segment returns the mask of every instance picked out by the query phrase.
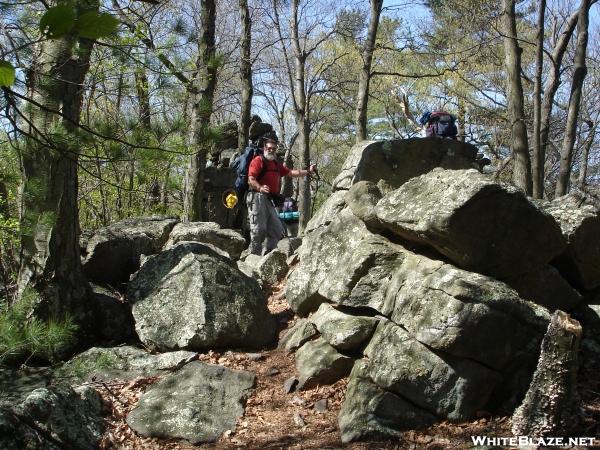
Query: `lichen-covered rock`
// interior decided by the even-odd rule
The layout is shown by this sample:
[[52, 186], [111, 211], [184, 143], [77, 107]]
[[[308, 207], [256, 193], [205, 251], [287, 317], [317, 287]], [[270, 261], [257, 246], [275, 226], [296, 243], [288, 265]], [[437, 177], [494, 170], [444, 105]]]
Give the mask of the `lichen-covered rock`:
[[87, 380], [92, 379], [102, 379], [106, 380], [119, 379], [132, 379], [138, 377], [156, 376], [179, 368], [197, 358], [197, 352], [179, 351], [156, 354], [151, 354], [144, 350], [131, 346], [118, 346], [120, 347], [104, 348], [94, 347], [83, 352], [70, 359], [61, 370], [65, 375]]
[[449, 139], [429, 138], [410, 138], [412, 139], [381, 141], [364, 141], [354, 146], [350, 151], [340, 173], [333, 182], [333, 190], [348, 190], [352, 185], [361, 181], [370, 181], [377, 184], [382, 179], [385, 185], [393, 189], [397, 188], [410, 179], [428, 172], [436, 167], [442, 167], [448, 169], [465, 169], [473, 167], [477, 153], [477, 148], [472, 145]]
[[366, 373], [377, 385], [406, 399], [418, 407], [438, 416], [453, 420], [466, 420], [474, 417], [475, 413], [486, 405], [495, 387], [502, 379], [499, 373], [471, 360], [457, 358], [432, 351], [409, 335], [407, 331], [389, 321], [381, 321], [364, 353], [368, 358]]
[[346, 443], [354, 441], [381, 438], [391, 438], [398, 437], [403, 430], [412, 430], [427, 427], [438, 420], [437, 416], [420, 408], [403, 398], [376, 385], [367, 375], [367, 362], [360, 360], [355, 363], [352, 370], [344, 401], [338, 417], [342, 443]]
[[242, 416], [245, 404], [255, 384], [255, 375], [249, 372], [233, 370], [220, 366], [209, 365], [195, 360], [178, 371], [166, 377], [151, 387], [141, 396], [137, 406], [127, 417], [128, 425], [142, 436], [185, 439], [193, 444], [216, 441], [224, 431], [235, 429], [237, 419]]
[[522, 274], [507, 278], [503, 281], [516, 290], [521, 298], [528, 300], [543, 306], [552, 311], [559, 309], [563, 311], [571, 311], [581, 300], [581, 295], [564, 279], [556, 268], [550, 265], [545, 265], [529, 273]]
[[172, 218], [152, 217], [126, 219], [100, 229], [87, 241], [86, 257], [83, 263], [84, 272], [88, 279], [100, 283], [107, 283], [113, 286], [117, 286], [128, 281], [130, 275], [139, 269], [141, 255], [147, 255], [157, 253], [167, 241], [170, 232], [179, 220]]
[[258, 276], [264, 284], [274, 284], [284, 279], [288, 272], [289, 268], [287, 262], [288, 255], [284, 252], [276, 248], [261, 258], [258, 268]]
[[149, 258], [128, 284], [128, 300], [133, 304], [132, 310], [136, 323], [136, 330], [141, 340], [147, 345], [161, 350], [184, 349], [198, 351], [207, 349], [231, 347], [261, 347], [271, 341], [275, 333], [275, 321], [268, 311], [265, 297], [256, 281], [240, 272], [233, 261], [218, 254], [203, 244], [197, 243], [181, 243]]
[[188, 241], [211, 244], [227, 252], [232, 259], [238, 259], [246, 246], [246, 242], [242, 235], [235, 231], [230, 229], [222, 229], [217, 223], [211, 222], [188, 222], [186, 223], [179, 223], [172, 229], [165, 247], [169, 247], [179, 242]]
[[333, 303], [357, 307], [369, 307], [385, 315], [391, 313], [390, 305], [385, 305], [385, 295], [388, 283], [396, 267], [401, 263], [404, 253], [403, 247], [392, 243], [385, 238], [370, 232], [364, 223], [357, 218], [348, 210], [344, 210], [336, 216], [328, 226], [320, 227], [305, 237], [300, 252], [300, 264], [289, 274], [286, 289], [286, 297], [293, 310], [301, 316], [317, 309], [320, 304], [326, 301]]
[[502, 278], [528, 272], [549, 262], [563, 251], [565, 244], [560, 229], [554, 219], [531, 203], [519, 189], [506, 184], [500, 184], [474, 170], [463, 171], [436, 169], [429, 173], [413, 179], [383, 197], [378, 203], [376, 209], [377, 215], [383, 226], [404, 239], [431, 246], [463, 269]]
[[332, 346], [339, 350], [351, 350], [357, 348], [370, 338], [378, 322], [378, 318], [372, 317], [348, 314], [337, 309], [326, 303], [323, 303], [311, 318], [317, 329], [321, 333], [321, 337]]
[[348, 191], [345, 198], [349, 208], [353, 213], [367, 225], [373, 227], [378, 227], [380, 226], [375, 209], [377, 203], [383, 196], [378, 186], [372, 182], [366, 181], [361, 181], [351, 186], [351, 187]]
[[587, 290], [592, 290], [600, 285], [600, 214], [595, 207], [582, 201], [576, 195], [568, 195], [555, 199], [551, 202], [539, 202], [540, 206], [548, 213], [554, 217], [560, 226], [567, 243], [565, 251], [555, 262], [562, 274], [575, 286]]
[[306, 319], [300, 318], [287, 332], [281, 339], [278, 345], [278, 348], [282, 348], [288, 351], [293, 351], [301, 347], [305, 343], [317, 335], [318, 333], [313, 323]]
[[298, 388], [303, 389], [309, 389], [317, 385], [332, 384], [350, 373], [354, 360], [347, 356], [341, 354], [334, 348], [321, 338], [318, 338], [305, 344], [296, 352], [296, 367], [298, 374]]
[[292, 256], [300, 246], [302, 243], [302, 237], [287, 237], [280, 240], [277, 245], [276, 249], [284, 253], [288, 257]]
[[[57, 441], [62, 444], [61, 448], [97, 448], [105, 428], [101, 408], [102, 404], [98, 393], [94, 395], [88, 391], [84, 397], [75, 392], [72, 388], [66, 385], [53, 385], [46, 388], [40, 388], [35, 390], [21, 403], [14, 407], [14, 412], [19, 416], [27, 419], [28, 425], [33, 425], [38, 430], [45, 430], [55, 436]], [[40, 446], [35, 448], [53, 448]], [[1, 448], [11, 448], [6, 445]], [[51, 444], [56, 446], [56, 441]], [[43, 439], [48, 440], [44, 435]]]
[[407, 253], [402, 264], [393, 274], [387, 290], [388, 304], [394, 304], [391, 320], [405, 328], [412, 337], [429, 347], [457, 356], [471, 359], [500, 370], [510, 362], [523, 357], [535, 360], [550, 317], [545, 309], [534, 304], [523, 301], [512, 288], [501, 282], [489, 277], [459, 269], [449, 264], [419, 255]]
[[333, 193], [320, 207], [307, 224], [305, 231], [305, 236], [322, 227], [326, 226], [347, 206], [345, 201], [346, 191], [339, 191]]

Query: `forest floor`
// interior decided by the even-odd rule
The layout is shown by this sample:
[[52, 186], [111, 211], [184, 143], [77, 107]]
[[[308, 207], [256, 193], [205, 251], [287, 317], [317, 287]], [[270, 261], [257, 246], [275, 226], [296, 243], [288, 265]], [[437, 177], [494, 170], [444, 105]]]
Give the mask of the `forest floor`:
[[[252, 449], [328, 449], [372, 450], [381, 449], [424, 449], [428, 450], [469, 449], [473, 447], [471, 436], [510, 437], [510, 417], [487, 416], [468, 422], [460, 423], [440, 422], [424, 430], [404, 432], [398, 439], [391, 441], [342, 444], [337, 421], [337, 416], [344, 397], [347, 379], [341, 380], [331, 386], [320, 386], [313, 389], [288, 393], [284, 392], [284, 381], [295, 375], [294, 355], [275, 347], [256, 353], [229, 351], [222, 353], [211, 351], [198, 357], [204, 362], [252, 372], [256, 375], [256, 388], [247, 403], [244, 416], [239, 419], [235, 429], [225, 432], [217, 442], [195, 446], [183, 441], [146, 438], [137, 435], [127, 424], [125, 420], [128, 413], [135, 407], [140, 396], [157, 378], [141, 378], [128, 382], [109, 384], [100, 391], [111, 411], [108, 421], [109, 425], [101, 445], [102, 450], [123, 449], [131, 450]], [[600, 360], [584, 355], [584, 363], [580, 373], [580, 391], [584, 421], [578, 437], [600, 437]], [[283, 297], [284, 285], [277, 285], [269, 293], [269, 308], [279, 322], [279, 338], [294, 324], [296, 318]], [[315, 405], [320, 400], [326, 400], [326, 411], [320, 411]]]

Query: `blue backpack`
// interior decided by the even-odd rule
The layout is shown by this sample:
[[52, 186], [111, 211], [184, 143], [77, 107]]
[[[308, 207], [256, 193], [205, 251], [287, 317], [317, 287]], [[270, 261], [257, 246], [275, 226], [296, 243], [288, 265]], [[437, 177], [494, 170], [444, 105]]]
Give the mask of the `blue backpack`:
[[[235, 160], [232, 163], [230, 167], [235, 170], [237, 177], [234, 184], [234, 188], [238, 194], [238, 198], [244, 203], [245, 195], [248, 190], [248, 173], [250, 164], [254, 157], [258, 156], [262, 157], [263, 152], [255, 145], [248, 145], [242, 154], [237, 156]], [[256, 180], [260, 180], [264, 175], [266, 171], [266, 164], [263, 164], [263, 169]]]
[[[435, 136], [456, 139], [458, 131], [456, 124], [456, 118], [452, 115], [443, 111], [433, 111], [426, 119], [426, 136]], [[426, 116], [424, 115], [421, 120]]]

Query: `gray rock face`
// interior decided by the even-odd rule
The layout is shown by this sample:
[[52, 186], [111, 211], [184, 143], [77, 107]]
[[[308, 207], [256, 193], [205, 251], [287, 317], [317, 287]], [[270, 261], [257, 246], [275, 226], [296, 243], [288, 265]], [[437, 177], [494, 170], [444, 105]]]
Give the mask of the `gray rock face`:
[[393, 272], [403, 259], [404, 249], [400, 246], [392, 243], [383, 237], [369, 232], [364, 223], [357, 218], [348, 210], [344, 210], [327, 226], [318, 228], [305, 238], [300, 251], [301, 264], [288, 275], [288, 283], [286, 289], [286, 297], [293, 310], [299, 315], [305, 315], [314, 310], [325, 301], [348, 306], [373, 308], [385, 315], [391, 313], [391, 308], [385, 305], [385, 293]]
[[323, 303], [311, 318], [317, 329], [321, 334], [322, 338], [335, 348], [339, 350], [351, 350], [357, 348], [370, 338], [378, 322], [378, 318], [347, 314], [334, 308], [330, 304]]
[[529, 202], [522, 192], [512, 186], [496, 183], [475, 170], [455, 171], [437, 169], [429, 173], [412, 179], [396, 190], [387, 194], [378, 203], [376, 208], [377, 216], [384, 226], [404, 239], [429, 245], [450, 259], [461, 268], [501, 278], [528, 272], [549, 262], [563, 251], [564, 243], [559, 227], [550, 215], [543, 212]]
[[84, 272], [88, 279], [100, 283], [106, 283], [115, 286], [128, 281], [130, 275], [139, 269], [141, 254], [147, 255], [157, 253], [167, 241], [170, 231], [179, 220], [171, 218], [150, 217], [142, 218], [126, 219], [99, 230], [89, 239], [86, 251], [87, 255], [83, 263]]
[[90, 283], [94, 294], [95, 305], [94, 306], [94, 316], [99, 338], [106, 342], [113, 344], [118, 344], [132, 341], [135, 337], [135, 326], [130, 305], [122, 300], [122, 298], [114, 291], [98, 285]]
[[547, 328], [549, 317], [545, 309], [521, 300], [516, 292], [503, 283], [486, 276], [461, 270], [451, 265], [419, 255], [407, 254], [400, 268], [393, 274], [387, 293], [394, 308], [391, 319], [406, 329], [415, 339], [429, 347], [457, 356], [471, 359], [500, 370], [520, 355], [535, 359], [537, 355], [536, 351]]
[[258, 275], [262, 282], [268, 284], [274, 284], [284, 279], [287, 274], [288, 270], [287, 260], [288, 256], [285, 252], [276, 248], [266, 255], [262, 257], [258, 267]]
[[333, 183], [333, 190], [348, 190], [352, 185], [361, 181], [369, 181], [377, 184], [382, 179], [385, 185], [392, 189], [397, 188], [410, 179], [430, 171], [436, 167], [442, 167], [448, 169], [465, 169], [472, 168], [477, 154], [477, 148], [471, 145], [449, 139], [427, 138], [411, 138], [413, 139], [382, 141], [365, 141], [355, 145], [350, 151], [340, 173]]
[[408, 334], [405, 330], [389, 321], [382, 321], [378, 326], [373, 337], [365, 350], [365, 354], [369, 359], [366, 373], [379, 386], [407, 399], [417, 406], [436, 415], [453, 420], [463, 420], [474, 416], [475, 412], [485, 405], [497, 384], [501, 381], [501, 375], [473, 361], [456, 358], [432, 352]]
[[300, 318], [296, 323], [282, 338], [279, 343], [278, 347], [283, 348], [289, 351], [293, 351], [297, 349], [310, 339], [318, 334], [318, 333], [313, 323], [306, 319]]
[[379, 227], [380, 225], [375, 209], [377, 203], [383, 196], [378, 186], [371, 182], [365, 181], [361, 181], [351, 186], [346, 195], [346, 201], [351, 211], [368, 226], [375, 227]]
[[[47, 388], [39, 388], [30, 393], [24, 401], [13, 408], [3, 408], [0, 412], [0, 447], [4, 449], [18, 449], [35, 448], [39, 449], [72, 448], [97, 448], [105, 428], [102, 416], [100, 395], [94, 391], [81, 396], [70, 387], [65, 385], [54, 385]], [[53, 435], [54, 441], [49, 440], [40, 430], [45, 430]]]
[[166, 248], [180, 242], [189, 241], [211, 244], [227, 252], [232, 259], [239, 259], [240, 255], [247, 245], [242, 235], [235, 231], [228, 229], [222, 229], [217, 223], [211, 222], [189, 222], [187, 223], [178, 223], [173, 229], [166, 244]]
[[166, 377], [151, 387], [141, 396], [137, 407], [127, 416], [127, 424], [142, 436], [169, 438], [182, 438], [194, 444], [215, 441], [225, 431], [234, 429], [238, 418], [243, 415], [245, 403], [255, 383], [255, 377], [251, 372], [231, 370], [221, 366], [214, 366], [195, 361], [175, 373]]
[[346, 376], [350, 373], [354, 360], [341, 354], [324, 340], [319, 338], [303, 345], [296, 353], [296, 366], [299, 381], [298, 388], [304, 388], [308, 389], [318, 385], [331, 384]]
[[581, 301], [581, 296], [561, 275], [557, 269], [550, 265], [546, 265], [532, 272], [511, 277], [503, 280], [509, 285], [517, 291], [520, 297], [534, 302], [547, 308], [552, 311], [558, 309], [569, 312]]
[[288, 237], [280, 240], [277, 245], [277, 250], [281, 251], [288, 257], [292, 256], [300, 246], [302, 243], [302, 237]]
[[266, 306], [266, 300], [256, 281], [240, 272], [234, 262], [218, 254], [203, 244], [195, 243], [181, 243], [149, 258], [132, 279], [128, 287], [128, 299], [133, 305], [132, 310], [136, 323], [136, 330], [143, 343], [161, 350], [184, 349], [197, 351], [209, 348], [240, 347], [261, 347], [271, 341], [275, 333], [275, 323]]
[[94, 347], [74, 357], [65, 364], [63, 370], [67, 375], [86, 380], [93, 379], [131, 379], [142, 376], [153, 376], [174, 370], [196, 359], [197, 353], [186, 351], [179, 351], [157, 354], [151, 354], [141, 349], [130, 346], [119, 346], [121, 347], [105, 348]]
[[346, 399], [341, 408], [338, 418], [342, 442], [347, 443], [352, 441], [379, 438], [393, 438], [399, 436], [400, 431], [427, 427], [438, 420], [435, 415], [417, 407], [403, 398], [376, 385], [367, 375], [367, 363], [361, 360], [356, 362], [352, 371], [346, 393]]
[[305, 231], [305, 236], [322, 227], [328, 226], [341, 211], [347, 206], [345, 198], [346, 196], [346, 191], [338, 191], [333, 193], [317, 211], [307, 224]]
[[600, 214], [594, 206], [584, 203], [572, 194], [555, 199], [551, 202], [540, 202], [541, 207], [555, 218], [558, 223], [567, 242], [567, 246], [564, 252], [555, 263], [563, 275], [575, 286], [586, 290], [590, 290], [600, 286]]

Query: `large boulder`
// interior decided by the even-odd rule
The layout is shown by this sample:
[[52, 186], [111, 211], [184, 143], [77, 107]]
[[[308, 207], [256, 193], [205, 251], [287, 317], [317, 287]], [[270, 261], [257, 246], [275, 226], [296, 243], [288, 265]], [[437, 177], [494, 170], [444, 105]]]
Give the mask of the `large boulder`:
[[195, 361], [151, 386], [141, 397], [137, 406], [127, 417], [127, 424], [142, 436], [185, 439], [193, 444], [216, 441], [224, 431], [235, 429], [237, 419], [243, 415], [245, 404], [255, 384], [255, 375], [249, 372], [233, 370], [220, 366], [209, 365], [201, 362]]
[[134, 321], [131, 311], [131, 305], [124, 301], [123, 296], [114, 290], [94, 283], [90, 283], [94, 296], [94, 314], [95, 326], [98, 338], [103, 342], [111, 345], [115, 345], [133, 341], [137, 339]]
[[502, 381], [501, 374], [472, 360], [458, 358], [438, 352], [434, 352], [411, 336], [406, 330], [390, 321], [381, 321], [365, 351], [368, 361], [366, 373], [377, 385], [402, 397], [418, 407], [438, 416], [452, 420], [466, 420], [475, 416], [476, 412], [484, 408], [490, 398], [495, 386]]
[[377, 227], [380, 225], [377, 216], [375, 208], [378, 201], [382, 198], [382, 194], [378, 186], [372, 182], [366, 181], [361, 181], [351, 186], [347, 193], [345, 199], [351, 211], [367, 225], [373, 227]]
[[288, 351], [293, 351], [299, 348], [312, 338], [318, 336], [318, 332], [314, 324], [306, 318], [300, 318], [286, 333], [279, 341], [278, 348], [282, 348]]
[[34, 390], [21, 402], [11, 408], [7, 406], [0, 408], [0, 449], [15, 450], [34, 448], [47, 450], [71, 448], [78, 449], [97, 448], [106, 427], [102, 415], [102, 402], [98, 393], [90, 388], [83, 388], [76, 391], [72, 388], [63, 384], [59, 384]]
[[549, 262], [563, 251], [565, 243], [559, 227], [553, 218], [533, 205], [519, 189], [506, 184], [496, 183], [475, 170], [450, 170], [436, 169], [429, 173], [412, 179], [397, 189], [384, 196], [378, 203], [376, 209], [377, 215], [383, 226], [404, 239], [429, 245], [464, 269], [501, 278], [528, 272]]
[[388, 285], [388, 304], [394, 304], [391, 320], [402, 327], [415, 339], [431, 348], [459, 357], [468, 358], [500, 371], [515, 360], [535, 362], [539, 346], [547, 328], [549, 317], [546, 309], [522, 300], [515, 291], [505, 284], [492, 278], [459, 269], [441, 261], [414, 254], [406, 254], [402, 265], [394, 272]]
[[141, 255], [148, 255], [156, 253], [164, 246], [172, 229], [178, 221], [174, 218], [148, 217], [126, 219], [100, 229], [87, 241], [86, 257], [83, 263], [84, 272], [89, 280], [99, 283], [105, 283], [118, 287], [129, 280], [130, 275], [139, 269]]
[[211, 222], [189, 222], [185, 223], [179, 223], [174, 227], [165, 246], [169, 247], [177, 243], [185, 241], [190, 241], [211, 244], [225, 251], [234, 259], [238, 259], [246, 246], [246, 242], [242, 235], [233, 230], [227, 229], [222, 229], [217, 223]]
[[581, 289], [590, 290], [600, 286], [600, 214], [594, 206], [584, 202], [575, 195], [569, 195], [555, 199], [551, 202], [540, 202], [540, 206], [548, 213], [552, 215], [559, 224], [567, 244], [565, 251], [556, 259], [555, 264], [563, 275], [575, 286]]
[[381, 179], [386, 188], [396, 189], [411, 178], [428, 172], [436, 167], [451, 169], [465, 169], [474, 167], [477, 153], [477, 148], [472, 145], [450, 139], [428, 138], [413, 138], [402, 140], [376, 141], [364, 141], [352, 147], [340, 173], [333, 183], [333, 190], [348, 190], [354, 184], [360, 181], [370, 181], [377, 184]]
[[353, 367], [354, 359], [340, 353], [322, 338], [318, 338], [304, 344], [296, 353], [296, 366], [299, 381], [298, 386], [301, 389], [308, 389], [318, 385], [331, 384], [348, 375]]
[[266, 299], [257, 282], [240, 272], [234, 262], [202, 244], [185, 242], [178, 244], [156, 255], [150, 257], [132, 278], [128, 286], [128, 300], [133, 304], [132, 310], [136, 323], [136, 330], [143, 343], [160, 350], [185, 349], [197, 351], [216, 348], [235, 347], [262, 347], [273, 339], [275, 332], [275, 322], [267, 308]]
[[317, 229], [328, 226], [343, 209], [347, 207], [346, 198], [346, 191], [336, 191], [320, 206], [316, 213], [312, 216], [307, 225], [305, 231], [305, 236]]
[[387, 285], [394, 271], [402, 261], [404, 253], [403, 247], [392, 243], [382, 236], [370, 232], [363, 223], [347, 209], [337, 215], [329, 225], [320, 227], [306, 237], [299, 251], [301, 263], [289, 274], [286, 289], [286, 298], [293, 310], [299, 315], [305, 315], [317, 309], [320, 304], [326, 301], [356, 307], [369, 307], [385, 315], [391, 313], [391, 307], [385, 304]]
[[438, 420], [437, 416], [419, 407], [402, 397], [384, 389], [374, 383], [368, 375], [368, 365], [366, 361], [358, 360], [352, 370], [345, 397], [338, 418], [342, 442], [347, 443], [352, 441], [381, 438], [398, 438], [401, 431], [419, 429], [429, 426]]

